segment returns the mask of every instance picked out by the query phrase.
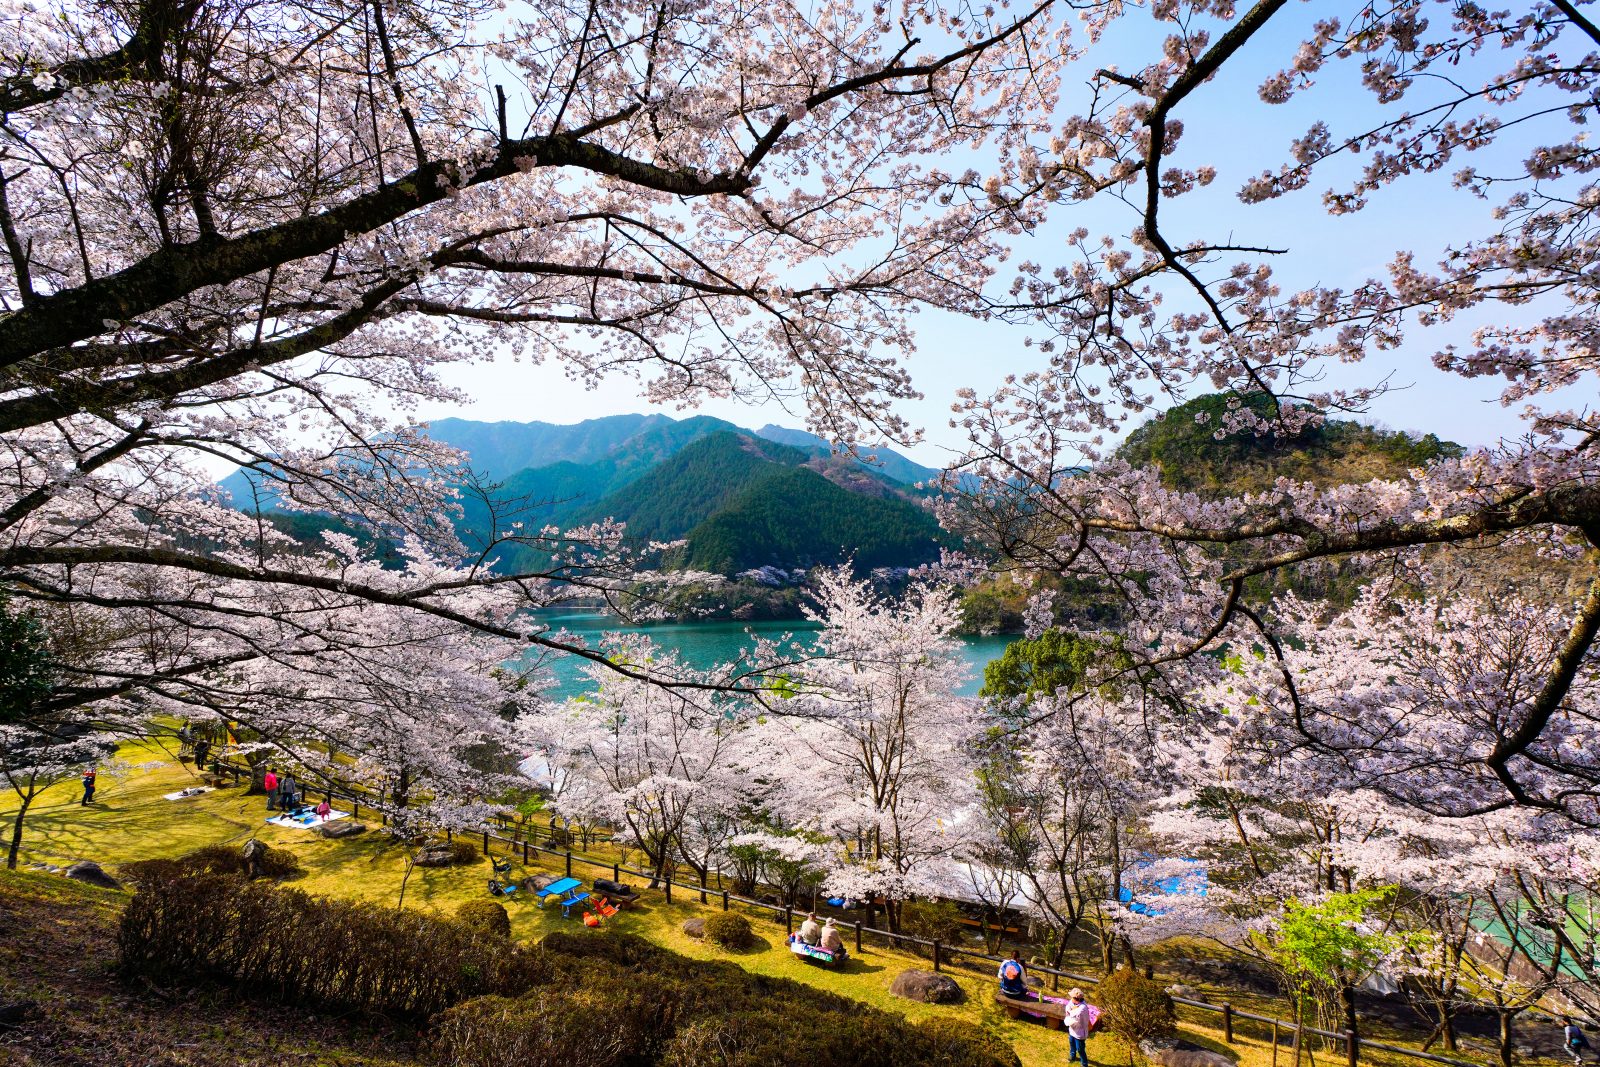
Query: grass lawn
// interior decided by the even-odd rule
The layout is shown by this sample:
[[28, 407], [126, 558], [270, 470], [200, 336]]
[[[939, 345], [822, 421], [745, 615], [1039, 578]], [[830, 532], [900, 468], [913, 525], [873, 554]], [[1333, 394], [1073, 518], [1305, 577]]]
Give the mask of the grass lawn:
[[[287, 883], [313, 894], [359, 898], [395, 905], [406, 873], [404, 851], [379, 831], [340, 841], [326, 841], [311, 832], [265, 825], [265, 800], [233, 787], [174, 802], [162, 796], [196, 783], [190, 770], [158, 747], [129, 744], [118, 755], [131, 768], [118, 776], [101, 775], [95, 805], [81, 808], [76, 782], [66, 782], [43, 793], [28, 814], [19, 866], [93, 859], [114, 872], [118, 864], [140, 859], [179, 856], [205, 844], [243, 842], [253, 836], [295, 853], [305, 873]], [[783, 924], [762, 911], [749, 914], [760, 942], [751, 950], [732, 954], [681, 934], [684, 919], [710, 914], [693, 893], [676, 889], [673, 905], [651, 891], [637, 907], [622, 912], [608, 924], [699, 959], [733, 959], [748, 970], [802, 981], [916, 1019], [955, 1014], [1010, 1041], [1026, 1067], [1064, 1064], [1067, 1039], [1035, 1023], [1009, 1020], [993, 1005], [990, 968], [946, 967], [967, 992], [967, 1002], [956, 1006], [924, 1005], [892, 997], [887, 990], [896, 973], [908, 967], [929, 967], [927, 960], [871, 944], [840, 973], [808, 966], [786, 951]], [[406, 906], [450, 914], [461, 902], [484, 898], [488, 863], [453, 868], [415, 868], [405, 886]], [[1274, 1058], [1270, 1040], [1240, 1023], [1233, 1046], [1224, 1045], [1217, 1015], [1184, 1011], [1185, 1037], [1236, 1057], [1244, 1067], [1290, 1066], [1287, 1045]], [[578, 919], [563, 919], [559, 909], [513, 898], [507, 905], [516, 938], [535, 941], [551, 930], [583, 930]], [[1090, 1057], [1100, 1064], [1130, 1064], [1129, 1051], [1112, 1035], [1093, 1037]], [[1238, 1008], [1285, 1017], [1284, 1005], [1272, 998], [1231, 995]], [[1422, 1062], [1381, 1052], [1365, 1051], [1361, 1061], [1388, 1067]], [[0, 796], [0, 826], [8, 828], [17, 800], [9, 791]], [[562, 873], [558, 860], [517, 868], [515, 877], [541, 870]], [[1343, 1052], [1317, 1050], [1316, 1063], [1342, 1066]], [[575, 866], [573, 874], [586, 880], [599, 874], [595, 868]], [[1377, 1032], [1370, 1036], [1387, 1040], [1400, 1036]]]

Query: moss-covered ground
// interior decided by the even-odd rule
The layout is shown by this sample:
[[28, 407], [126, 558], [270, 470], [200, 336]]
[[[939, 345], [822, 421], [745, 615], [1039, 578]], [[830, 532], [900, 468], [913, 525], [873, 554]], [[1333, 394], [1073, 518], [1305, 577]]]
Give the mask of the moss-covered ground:
[[[129, 745], [119, 754], [127, 769], [114, 775], [103, 774], [95, 804], [81, 807], [76, 782], [63, 783], [43, 793], [27, 816], [20, 866], [93, 859], [114, 873], [121, 863], [156, 857], [177, 857], [205, 844], [242, 843], [253, 836], [294, 852], [305, 871], [290, 883], [309, 893], [398, 904], [403, 884], [406, 906], [449, 914], [464, 901], [484, 898], [489, 868], [486, 861], [462, 867], [407, 870], [405, 850], [380, 831], [331, 842], [308, 831], [268, 826], [264, 798], [232, 787], [173, 802], [162, 796], [196, 783], [191, 770], [159, 748]], [[802, 964], [784, 948], [784, 923], [761, 910], [749, 914], [759, 939], [753, 949], [731, 954], [681, 933], [683, 920], [709, 913], [693, 894], [678, 890], [671, 905], [653, 890], [609, 922], [613, 927], [643, 936], [691, 957], [732, 959], [750, 971], [797, 979], [917, 1020], [936, 1015], [955, 1016], [994, 1031], [1012, 1044], [1026, 1067], [1065, 1063], [1066, 1038], [1033, 1022], [1008, 1020], [993, 1004], [990, 965], [946, 967], [968, 994], [964, 1005], [926, 1006], [890, 996], [889, 984], [902, 969], [929, 966], [928, 960], [871, 943], [840, 972]], [[1232, 1056], [1244, 1067], [1290, 1067], [1288, 1042], [1275, 1052], [1263, 1029], [1241, 1023], [1230, 1046], [1225, 1044], [1217, 1015], [1183, 1010], [1184, 1037]], [[563, 918], [558, 907], [539, 908], [530, 898], [508, 901], [514, 937], [535, 942], [548, 931], [583, 929], [578, 919]], [[1229, 999], [1243, 1010], [1284, 1017], [1285, 1005], [1273, 996], [1200, 986], [1210, 1000]], [[1108, 1034], [1091, 1040], [1091, 1057], [1099, 1064], [1130, 1064], [1129, 1050]], [[517, 863], [516, 878], [540, 871], [562, 873], [562, 860], [549, 856], [528, 866]], [[1361, 1062], [1387, 1067], [1419, 1061], [1369, 1049]], [[1415, 1041], [1415, 1034], [1380, 1025], [1371, 1036], [1400, 1043]], [[1343, 1064], [1343, 1050], [1317, 1049], [1316, 1063]], [[8, 827], [16, 798], [0, 795], [0, 826]], [[580, 864], [572, 873], [587, 880], [603, 872]], [[107, 894], [101, 906], [112, 907], [118, 895]], [[15, 875], [0, 886], [18, 885]], [[1179, 949], [1192, 957], [1195, 945]]]

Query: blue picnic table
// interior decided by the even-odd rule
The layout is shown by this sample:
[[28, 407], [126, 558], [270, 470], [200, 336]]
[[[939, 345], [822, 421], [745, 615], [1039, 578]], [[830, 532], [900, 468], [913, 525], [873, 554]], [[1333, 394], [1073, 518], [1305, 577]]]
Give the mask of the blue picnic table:
[[535, 892], [541, 907], [546, 899], [558, 898], [565, 916], [570, 916], [570, 910], [572, 906], [588, 899], [590, 895], [586, 892], [578, 892], [583, 884], [580, 879], [570, 877], [561, 879]]

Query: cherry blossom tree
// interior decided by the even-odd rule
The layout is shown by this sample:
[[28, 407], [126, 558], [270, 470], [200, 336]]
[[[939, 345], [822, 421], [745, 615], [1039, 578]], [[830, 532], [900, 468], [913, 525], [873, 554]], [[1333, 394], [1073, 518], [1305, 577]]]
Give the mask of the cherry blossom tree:
[[[621, 551], [617, 528], [559, 532], [470, 473], [410, 421], [417, 402], [460, 399], [443, 379], [449, 365], [495, 358], [552, 361], [589, 382], [609, 373], [640, 378], [652, 401], [689, 404], [706, 397], [771, 397], [805, 406], [815, 428], [846, 439], [859, 427], [905, 436], [891, 405], [914, 392], [899, 359], [910, 348], [912, 308], [968, 304], [1019, 225], [1016, 209], [991, 204], [974, 173], [947, 172], [935, 158], [949, 152], [1021, 153], [1051, 106], [1070, 46], [1051, 0], [1009, 11], [935, 2], [889, 7], [632, 3], [499, 6], [474, 0], [240, 4], [225, 0], [55, 0], [0, 9], [0, 552], [0, 577], [19, 598], [106, 610], [114, 639], [105, 655], [65, 664], [54, 707], [99, 707], [108, 700], [193, 700], [302, 619], [373, 603], [420, 612], [491, 637], [603, 658], [520, 614], [508, 616], [457, 594], [485, 587], [537, 609], [576, 596], [616, 599], [643, 562]], [[364, 546], [395, 545], [407, 564], [388, 573], [350, 566], [344, 546], [290, 539], [266, 515], [235, 512], [203, 488], [223, 462], [252, 470], [276, 506], [336, 523]], [[474, 543], [461, 544], [449, 519], [465, 494], [485, 497], [491, 514]], [[491, 568], [513, 545], [554, 561], [536, 573], [506, 575]]]
[[[1020, 568], [1103, 589], [1122, 600], [1139, 638], [1130, 672], [1201, 670], [1184, 662], [1224, 647], [1259, 646], [1289, 674], [1286, 637], [1258, 579], [1319, 561], [1360, 562], [1371, 571], [1409, 569], [1444, 545], [1560, 556], [1584, 574], [1578, 600], [1546, 605], [1561, 618], [1560, 636], [1517, 697], [1457, 756], [1435, 809], [1463, 815], [1512, 806], [1551, 809], [1589, 825], [1600, 823], [1592, 745], [1571, 743], [1572, 717], [1600, 625], [1592, 412], [1570, 394], [1593, 384], [1595, 154], [1585, 135], [1600, 71], [1600, 28], [1581, 2], [1539, 0], [1501, 11], [1480, 4], [1419, 0], [1339, 9], [1266, 0], [1245, 4], [1176, 1], [1150, 5], [1157, 32], [1102, 38], [1082, 98], [1067, 101], [1048, 153], [993, 170], [987, 186], [997, 204], [1053, 198], [1065, 213], [1089, 203], [1103, 207], [1055, 248], [1022, 264], [1010, 292], [992, 297], [991, 314], [1028, 324], [1041, 358], [989, 396], [967, 393], [958, 416], [972, 443], [946, 520]], [[1324, 487], [1282, 481], [1260, 494], [1222, 500], [1166, 489], [1154, 471], [1129, 469], [1106, 457], [1107, 437], [1196, 386], [1234, 397], [1215, 434], [1289, 435], [1337, 410], [1362, 410], [1384, 383], [1329, 385], [1321, 379], [1332, 365], [1436, 344], [1434, 366], [1450, 374], [1501, 381], [1500, 400], [1524, 407], [1528, 436], [1371, 484]], [[1394, 247], [1386, 276], [1293, 287], [1319, 253], [1279, 228], [1267, 239], [1204, 233], [1207, 197], [1303, 204], [1359, 227], [1378, 200], [1423, 196], [1453, 171], [1453, 185], [1483, 198], [1481, 227], [1441, 239], [1438, 247]], [[1212, 185], [1218, 160], [1182, 136], [1184, 111], [1224, 92], [1230, 76], [1249, 78], [1264, 106], [1317, 98], [1321, 117], [1270, 168], [1227, 190]], [[1378, 748], [1372, 770], [1420, 798], [1433, 764]], [[1316, 747], [1352, 725], [1307, 711], [1294, 720], [1300, 746]], [[1240, 129], [1252, 125], [1248, 101], [1232, 101]], [[1359, 763], [1363, 741], [1350, 734], [1347, 753]], [[1126, 228], [1105, 222], [1126, 205]]]
[[704, 875], [711, 854], [719, 851], [747, 797], [752, 780], [750, 765], [740, 759], [749, 749], [746, 722], [750, 709], [746, 701], [727, 692], [730, 679], [724, 670], [699, 671], [688, 668], [638, 634], [618, 634], [607, 646], [608, 655], [618, 663], [644, 668], [672, 680], [696, 683], [698, 691], [665, 687], [597, 665], [587, 669], [593, 692], [548, 709], [527, 730], [563, 783], [553, 799], [556, 810], [573, 818], [612, 825], [647, 857], [652, 873], [651, 886], [670, 874], [670, 865], [679, 857], [692, 859]]
[[953, 590], [918, 584], [897, 598], [882, 598], [843, 568], [823, 573], [816, 582], [818, 632], [814, 659], [794, 670], [795, 694], [772, 720], [776, 766], [780, 768], [769, 805], [787, 825], [823, 835], [834, 842], [825, 887], [840, 895], [861, 901], [883, 897], [890, 929], [897, 929], [899, 904], [913, 895], [936, 895], [959, 885], [961, 877], [952, 860], [963, 843], [977, 795], [971, 744], [979, 723], [971, 701], [954, 696], [967, 675], [953, 634], [960, 613]]

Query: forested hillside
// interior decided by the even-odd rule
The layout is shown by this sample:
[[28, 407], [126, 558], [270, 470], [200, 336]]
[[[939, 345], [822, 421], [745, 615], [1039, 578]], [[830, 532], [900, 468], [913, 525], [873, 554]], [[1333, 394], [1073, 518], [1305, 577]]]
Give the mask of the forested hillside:
[[893, 496], [875, 498], [852, 493], [806, 467], [775, 470], [741, 493], [689, 533], [684, 558], [688, 567], [730, 574], [762, 566], [807, 567], [853, 560], [858, 568], [914, 566], [931, 561], [936, 556], [940, 529], [930, 512], [915, 503]]
[[671, 540], [680, 538], [745, 489], [779, 469], [800, 464], [807, 458], [802, 451], [741, 433], [723, 431], [699, 439], [631, 483], [575, 515], [577, 522], [593, 522], [608, 518], [627, 523], [629, 537], [639, 540]]
[[[1228, 397], [1211, 393], [1174, 408], [1134, 430], [1117, 453], [1133, 467], [1155, 466], [1169, 486], [1206, 494], [1233, 495], [1264, 489], [1280, 476], [1325, 485], [1403, 476], [1411, 468], [1424, 466], [1433, 459], [1461, 454], [1462, 447], [1431, 434], [1420, 436], [1388, 431], [1348, 420], [1329, 419], [1294, 436], [1258, 436], [1250, 433], [1217, 435], [1227, 411]], [[1267, 414], [1269, 401], [1261, 394], [1244, 401], [1260, 413]]]

